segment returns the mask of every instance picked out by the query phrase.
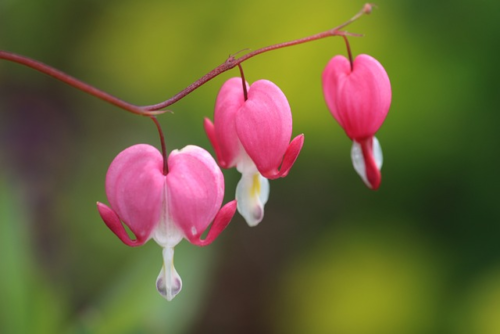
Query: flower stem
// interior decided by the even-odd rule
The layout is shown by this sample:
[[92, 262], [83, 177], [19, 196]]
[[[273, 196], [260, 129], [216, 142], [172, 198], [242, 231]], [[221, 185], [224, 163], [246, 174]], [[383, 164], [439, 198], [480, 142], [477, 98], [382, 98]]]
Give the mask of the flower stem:
[[11, 61], [31, 68], [48, 75], [82, 91], [101, 99], [111, 104], [135, 114], [145, 116], [151, 116], [163, 113], [165, 111], [148, 111], [138, 106], [131, 104], [113, 96], [88, 84], [73, 77], [61, 71], [36, 60], [20, 55], [0, 50], [0, 59]]
[[244, 101], [247, 101], [248, 97], [247, 87], [246, 86], [246, 82], [243, 69], [241, 64], [242, 63], [238, 64], [239, 69], [241, 78], [242, 80], [242, 84], [244, 97]]
[[150, 117], [155, 124], [157, 128], [160, 138], [162, 152], [163, 160], [163, 175], [167, 175], [168, 173], [168, 159], [166, 148], [165, 140], [163, 132], [161, 126], [159, 122], [155, 116]]
[[287, 42], [271, 45], [248, 53], [237, 59], [232, 55], [223, 63], [169, 99], [157, 104], [145, 106], [138, 106], [124, 101], [77, 79], [63, 72], [43, 63], [24, 56], [5, 51], [0, 50], [0, 58], [26, 66], [39, 71], [82, 91], [87, 93], [134, 114], [151, 117], [165, 112], [160, 110], [175, 103], [198, 88], [217, 76], [239, 65], [243, 62], [253, 57], [263, 53], [287, 47], [305, 43], [333, 36], [363, 36], [351, 33], [341, 30], [366, 14], [370, 14], [374, 5], [366, 3], [363, 8], [350, 19], [336, 27], [317, 34]]
[[353, 70], [353, 59], [351, 50], [349, 42], [347, 36], [344, 35], [343, 37], [345, 42], [348, 54], [348, 58], [349, 58], [351, 73]]
[[373, 4], [367, 3], [359, 12], [350, 19], [336, 27], [320, 33], [292, 41], [276, 44], [259, 49], [249, 53], [237, 59], [232, 55], [223, 63], [215, 68], [174, 96], [169, 99], [154, 105], [144, 106], [142, 107], [146, 110], [158, 110], [171, 105], [178, 101], [205, 83], [219, 75], [231, 69], [245, 61], [253, 57], [263, 53], [283, 48], [334, 36], [347, 36], [345, 35], [360, 37], [360, 34], [349, 33], [341, 30], [342, 29], [355, 21], [365, 14], [370, 14], [373, 7]]

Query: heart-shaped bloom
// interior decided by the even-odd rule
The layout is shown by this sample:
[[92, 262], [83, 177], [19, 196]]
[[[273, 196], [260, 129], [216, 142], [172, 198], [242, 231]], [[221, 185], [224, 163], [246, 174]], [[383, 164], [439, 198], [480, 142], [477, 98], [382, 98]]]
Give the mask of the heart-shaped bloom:
[[385, 119], [390, 107], [392, 94], [389, 78], [385, 70], [379, 62], [371, 56], [362, 54], [356, 57], [351, 67], [350, 61], [342, 56], [335, 56], [330, 60], [322, 74], [323, 93], [328, 107], [333, 116], [345, 131], [347, 135], [353, 142], [351, 153], [354, 167], [367, 186], [372, 189], [377, 189], [381, 181], [380, 169], [382, 165], [382, 153], [379, 142], [374, 136]]
[[248, 94], [246, 101], [241, 78], [235, 77], [225, 82], [218, 94], [215, 106], [214, 123], [205, 118], [204, 126], [208, 137], [215, 151], [220, 166], [224, 168], [236, 167], [243, 176], [237, 186], [236, 198], [238, 202], [238, 210], [250, 226], [255, 226], [262, 220], [264, 212], [264, 206], [268, 199], [269, 191], [269, 184], [268, 180], [286, 176], [297, 158], [303, 145], [304, 135], [299, 135], [290, 142], [292, 131], [292, 116], [289, 104], [283, 92], [273, 83], [267, 80], [260, 80], [255, 82], [250, 86], [245, 83]]
[[[173, 248], [184, 238], [195, 245], [203, 246], [211, 243], [229, 223], [236, 210], [236, 201], [230, 202], [220, 209], [224, 193], [224, 181], [222, 172], [208, 152], [198, 146], [188, 146], [181, 150], [174, 150], [168, 157], [168, 174], [163, 175], [163, 157], [157, 149], [149, 145], [139, 144], [125, 149], [111, 163], [106, 176], [106, 192], [110, 207], [98, 202], [97, 208], [106, 225], [128, 246], [140, 246], [152, 237], [163, 249], [163, 258], [164, 262], [156, 283], [157, 289], [167, 300], [172, 300], [182, 287], [182, 282], [173, 265]], [[200, 237], [212, 222], [214, 221], [205, 239]], [[123, 224], [135, 235], [135, 239], [130, 238]]]

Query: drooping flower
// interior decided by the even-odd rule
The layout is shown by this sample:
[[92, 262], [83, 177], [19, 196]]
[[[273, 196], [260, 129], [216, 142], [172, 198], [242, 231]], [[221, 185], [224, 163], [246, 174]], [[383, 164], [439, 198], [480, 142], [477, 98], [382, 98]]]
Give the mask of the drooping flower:
[[[139, 144], [125, 149], [111, 163], [106, 176], [106, 193], [111, 207], [98, 202], [97, 208], [106, 225], [128, 246], [139, 246], [152, 238], [163, 248], [163, 265], [155, 286], [160, 294], [168, 300], [172, 300], [181, 290], [182, 282], [173, 265], [174, 247], [184, 238], [195, 245], [204, 246], [211, 243], [229, 223], [236, 210], [236, 201], [230, 202], [220, 209], [224, 193], [224, 180], [221, 170], [208, 152], [198, 146], [187, 146], [181, 150], [174, 150], [168, 157], [168, 173], [163, 175], [163, 157], [157, 149], [149, 145]], [[205, 239], [201, 239], [201, 236], [211, 223], [213, 223]], [[130, 238], [123, 224], [135, 235], [135, 239]]]
[[245, 99], [241, 78], [235, 77], [226, 81], [219, 92], [215, 105], [214, 124], [206, 117], [204, 124], [207, 135], [215, 151], [220, 166], [224, 168], [235, 167], [243, 175], [237, 186], [236, 197], [238, 204], [238, 210], [250, 226], [256, 226], [263, 218], [264, 208], [269, 196], [269, 179], [274, 179], [286, 176], [297, 158], [303, 145], [304, 138], [302, 134], [296, 137], [290, 142], [292, 131], [292, 117], [289, 104], [283, 92], [273, 83], [267, 80], [260, 80], [255, 82], [250, 86], [246, 82], [247, 99]]
[[354, 168], [368, 187], [375, 190], [379, 187], [381, 180], [382, 152], [379, 142], [374, 136], [384, 121], [390, 107], [392, 94], [389, 78], [385, 70], [379, 62], [371, 56], [363, 54], [356, 57], [351, 67], [350, 61], [342, 56], [335, 56], [330, 60], [322, 74], [323, 93], [328, 107], [333, 116], [345, 131], [347, 135], [353, 142], [351, 153]]

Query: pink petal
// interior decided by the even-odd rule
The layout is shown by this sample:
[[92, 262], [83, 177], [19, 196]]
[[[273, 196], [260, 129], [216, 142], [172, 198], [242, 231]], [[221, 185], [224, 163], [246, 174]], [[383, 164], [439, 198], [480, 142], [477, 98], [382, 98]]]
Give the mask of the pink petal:
[[361, 54], [354, 60], [352, 73], [349, 61], [344, 56], [337, 56], [331, 59], [324, 71], [322, 77], [324, 96], [331, 113], [351, 139], [367, 138], [374, 135], [382, 124], [388, 112], [391, 102], [391, 85], [386, 71], [378, 61], [370, 56]]
[[208, 138], [215, 151], [219, 165], [223, 168], [229, 168], [228, 164], [226, 162], [223, 157], [224, 157], [222, 153], [218, 143], [214, 124], [208, 118], [204, 118], [204, 128]]
[[235, 118], [239, 110], [244, 103], [244, 96], [241, 78], [235, 77], [226, 81], [221, 88], [218, 94], [215, 106], [213, 130], [204, 126], [209, 138], [216, 151], [218, 160], [221, 167], [226, 168], [234, 167], [237, 159], [240, 152], [241, 148], [236, 131], [235, 122]]
[[279, 175], [278, 169], [282, 161], [290, 141], [292, 130], [292, 117], [290, 107], [286, 98], [282, 91], [272, 82], [265, 80], [259, 80], [252, 84], [248, 92], [248, 99], [238, 113], [236, 117], [236, 127], [238, 136], [245, 150], [254, 162], [257, 168], [262, 175]]
[[117, 235], [122, 242], [129, 246], [139, 246], [143, 244], [147, 241], [147, 238], [141, 237], [135, 240], [133, 240], [129, 237], [118, 216], [113, 210], [104, 204], [97, 202], [98, 211], [101, 217], [110, 230], [116, 235]]
[[195, 146], [188, 146], [180, 151], [173, 151], [170, 155], [168, 160], [169, 172], [167, 176], [167, 201], [171, 216], [176, 225], [181, 229], [188, 240], [198, 239], [213, 220], [218, 212], [222, 202], [224, 194], [224, 181], [222, 173], [220, 169], [210, 154], [202, 148]]
[[[162, 172], [163, 166], [163, 160], [162, 156], [158, 150], [150, 145], [140, 144], [128, 148], [123, 151], [114, 159], [109, 168], [106, 177], [106, 192], [110, 205], [116, 214], [130, 229], [136, 236], [138, 240], [147, 240], [150, 236], [159, 219], [162, 200], [162, 194], [165, 184], [165, 177]], [[110, 215], [105, 213], [108, 218], [108, 225]], [[116, 233], [117, 229], [112, 231]], [[124, 239], [119, 236], [122, 241]]]
[[[354, 167], [365, 183], [371, 190], [377, 190], [381, 183], [381, 174], [380, 169], [382, 165], [382, 153], [378, 142], [374, 136], [360, 141], [355, 141], [353, 146], [352, 155]], [[361, 155], [359, 152], [361, 149]]]
[[208, 245], [214, 241], [218, 236], [227, 226], [230, 222], [235, 213], [237, 206], [236, 199], [224, 205], [217, 214], [213, 223], [205, 239], [200, 239], [200, 236], [188, 235], [188, 240], [192, 243], [198, 246], [204, 246]]
[[304, 135], [302, 134], [293, 139], [286, 151], [283, 160], [279, 173], [274, 175], [263, 175], [269, 179], [273, 179], [279, 177], [286, 177], [288, 174], [291, 168], [295, 162], [303, 146], [304, 140]]

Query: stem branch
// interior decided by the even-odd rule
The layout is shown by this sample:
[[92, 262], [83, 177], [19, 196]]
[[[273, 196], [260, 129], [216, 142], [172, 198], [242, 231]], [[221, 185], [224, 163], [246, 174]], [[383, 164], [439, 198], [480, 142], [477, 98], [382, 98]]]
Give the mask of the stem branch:
[[101, 99], [120, 108], [138, 115], [152, 117], [165, 112], [160, 110], [175, 103], [198, 88], [212, 79], [251, 58], [263, 53], [287, 47], [305, 43], [333, 36], [362, 36], [341, 30], [365, 14], [370, 14], [374, 5], [367, 3], [363, 7], [359, 12], [350, 19], [338, 26], [332, 29], [310, 36], [295, 40], [268, 46], [248, 53], [236, 59], [235, 55], [230, 56], [226, 61], [169, 99], [157, 104], [146, 106], [139, 106], [129, 103], [111, 95], [88, 84], [43, 63], [24, 56], [0, 50], [0, 59], [11, 61], [34, 69], [48, 75], [82, 91]]
[[0, 50], [0, 59], [2, 59], [17, 63], [31, 68], [57, 79], [71, 86], [105, 101], [118, 107], [138, 115], [147, 116], [151, 116], [163, 113], [164, 112], [154, 112], [148, 111], [138, 106], [131, 104], [109, 94], [92, 86], [69, 75], [61, 71], [36, 60], [23, 56]]
[[260, 54], [278, 49], [305, 43], [333, 36], [344, 36], [348, 35], [353, 36], [361, 36], [363, 35], [349, 33], [341, 30], [364, 15], [366, 14], [370, 14], [373, 7], [373, 4], [366, 3], [359, 12], [350, 19], [336, 27], [314, 35], [291, 41], [276, 44], [261, 48], [236, 59], [234, 55], [229, 57], [226, 61], [215, 68], [174, 96], [169, 99], [155, 105], [143, 106], [143, 110], [158, 110], [171, 105], [178, 101], [196, 89], [210, 80], [249, 59]]

